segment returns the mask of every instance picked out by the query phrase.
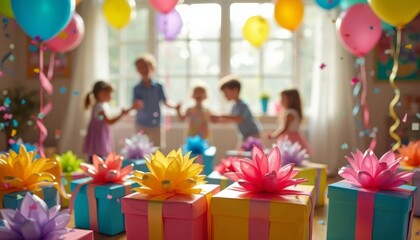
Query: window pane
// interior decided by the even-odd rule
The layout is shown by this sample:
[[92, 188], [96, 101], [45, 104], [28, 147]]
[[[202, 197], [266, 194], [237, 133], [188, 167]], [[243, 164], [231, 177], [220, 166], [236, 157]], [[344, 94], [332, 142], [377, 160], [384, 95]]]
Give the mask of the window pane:
[[149, 24], [148, 25], [149, 19], [149, 10], [145, 8], [137, 8], [135, 18], [131, 20], [131, 22], [125, 27], [121, 30], [122, 41], [127, 41], [140, 40], [144, 41], [148, 39], [149, 38], [148, 34], [149, 28], [148, 30]]
[[110, 26], [108, 26], [108, 41], [109, 45], [114, 45], [119, 43], [120, 35], [120, 31]]
[[188, 94], [188, 88], [187, 79], [185, 78], [170, 77], [165, 83], [162, 78], [161, 80], [161, 84], [164, 85], [166, 97], [170, 100], [175, 102], [177, 103], [184, 102], [184, 104], [189, 97]]
[[157, 65], [159, 76], [163, 76], [167, 74], [181, 75], [185, 75], [187, 71], [187, 61], [190, 56], [187, 46], [187, 41], [174, 41], [172, 42], [160, 42], [158, 45], [158, 67]]
[[110, 73], [112, 76], [117, 75], [119, 74], [120, 66], [120, 50], [119, 45], [113, 45], [115, 46], [110, 46], [108, 50], [109, 52], [109, 59], [110, 69]]
[[262, 89], [261, 88], [261, 79], [259, 79], [255, 77], [256, 78], [241, 78], [242, 87], [241, 88], [241, 98], [247, 103], [248, 103], [250, 108], [252, 112], [260, 112], [260, 102], [259, 100]]
[[221, 8], [219, 4], [194, 4], [189, 6], [190, 16], [188, 24], [189, 28], [189, 37], [193, 39], [200, 39], [207, 38], [216, 39], [220, 38], [221, 16]]
[[146, 43], [139, 42], [137, 43], [133, 43], [127, 44], [126, 51], [125, 66], [128, 71], [124, 71], [123, 74], [127, 76], [137, 76], [138, 74], [134, 65], [135, 60], [143, 53], [147, 52], [147, 48]]
[[191, 74], [204, 75], [209, 75], [218, 76], [220, 72], [220, 42], [201, 41], [193, 40], [189, 42], [190, 52], [191, 50], [190, 64]]
[[259, 50], [252, 46], [244, 40], [240, 41], [232, 41], [232, 46], [230, 62], [231, 68], [231, 72], [235, 74], [242, 75], [256, 75], [260, 72], [259, 69]]
[[267, 41], [265, 45], [263, 46], [264, 50], [263, 67], [264, 67], [263, 72], [266, 75], [291, 75], [293, 72], [292, 63], [293, 59], [292, 50], [292, 41], [276, 40], [271, 41]]
[[[263, 91], [269, 94], [270, 96], [269, 108], [268, 112], [269, 114], [276, 113], [276, 105], [278, 105], [280, 98], [279, 96], [281, 91], [292, 87], [293, 83], [291, 78], [271, 78], [265, 77], [263, 83]], [[258, 112], [262, 112], [261, 107], [260, 107]]]

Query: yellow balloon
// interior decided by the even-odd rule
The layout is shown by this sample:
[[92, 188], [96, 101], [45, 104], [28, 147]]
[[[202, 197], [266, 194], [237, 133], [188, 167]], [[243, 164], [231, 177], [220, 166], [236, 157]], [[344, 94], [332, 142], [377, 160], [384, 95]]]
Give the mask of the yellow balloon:
[[377, 16], [385, 22], [397, 27], [402, 27], [410, 22], [419, 14], [420, 10], [420, 0], [369, 0], [368, 2], [371, 7]]
[[302, 20], [304, 12], [304, 5], [302, 1], [303, 0], [278, 0], [275, 6], [274, 16], [276, 21], [281, 27], [294, 31], [298, 28]]
[[254, 46], [256, 47], [260, 47], [267, 39], [269, 35], [270, 31], [270, 26], [267, 20], [265, 19], [261, 16], [253, 16], [248, 19], [245, 23], [242, 30], [243, 30], [243, 34], [244, 38], [248, 41]]
[[103, 5], [103, 12], [108, 23], [112, 26], [118, 29], [121, 29], [128, 24], [135, 15], [135, 0], [105, 0], [104, 4]]

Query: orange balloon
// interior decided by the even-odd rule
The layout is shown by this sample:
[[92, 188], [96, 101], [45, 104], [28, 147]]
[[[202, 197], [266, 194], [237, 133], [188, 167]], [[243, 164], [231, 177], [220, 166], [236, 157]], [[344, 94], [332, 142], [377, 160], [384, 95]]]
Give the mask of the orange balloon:
[[276, 21], [281, 27], [294, 31], [299, 27], [301, 22], [302, 22], [304, 11], [304, 5], [302, 0], [278, 0], [275, 6], [274, 16]]

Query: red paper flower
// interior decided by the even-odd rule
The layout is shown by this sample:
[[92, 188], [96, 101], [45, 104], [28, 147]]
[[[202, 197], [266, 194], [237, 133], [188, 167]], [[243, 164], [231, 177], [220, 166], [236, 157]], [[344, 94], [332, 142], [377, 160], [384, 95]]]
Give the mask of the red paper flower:
[[231, 157], [223, 158], [221, 159], [221, 163], [219, 164], [214, 167], [214, 170], [218, 172], [222, 175], [228, 172], [234, 172], [235, 170], [233, 166], [233, 162], [240, 160], [237, 158], [239, 157], [235, 157], [229, 156]]

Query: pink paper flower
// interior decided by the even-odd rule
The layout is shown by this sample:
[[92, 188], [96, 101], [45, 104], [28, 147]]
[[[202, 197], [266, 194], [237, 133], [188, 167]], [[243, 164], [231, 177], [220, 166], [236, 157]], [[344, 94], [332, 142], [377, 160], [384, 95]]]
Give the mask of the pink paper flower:
[[234, 162], [233, 165], [235, 172], [226, 173], [225, 176], [237, 182], [246, 190], [254, 192], [263, 192], [272, 193], [279, 192], [287, 187], [299, 184], [307, 181], [306, 179], [300, 178], [293, 179], [299, 172], [299, 170], [294, 169], [294, 164], [289, 164], [281, 168], [281, 155], [278, 147], [274, 147], [267, 157], [260, 148], [254, 147], [252, 153], [252, 160], [246, 159], [240, 159]]
[[411, 181], [411, 179], [414, 173], [405, 171], [398, 173], [396, 173], [400, 163], [400, 158], [396, 159], [394, 154], [391, 150], [384, 154], [379, 160], [372, 150], [368, 149], [364, 154], [359, 150], [352, 154], [352, 158], [345, 156], [350, 165], [346, 167], [342, 167], [339, 172], [339, 175], [357, 187], [367, 188], [365, 189], [381, 190], [392, 189], [398, 187]]
[[81, 168], [88, 176], [92, 177], [94, 182], [103, 184], [105, 183], [109, 183], [123, 181], [126, 176], [131, 172], [133, 168], [133, 163], [121, 169], [123, 159], [121, 156], [114, 153], [110, 153], [107, 157], [105, 161], [101, 158], [95, 155], [93, 157], [93, 165], [84, 163], [79, 164]]
[[233, 166], [233, 162], [240, 160], [237, 158], [239, 157], [235, 157], [229, 156], [231, 157], [223, 158], [221, 159], [221, 163], [215, 166], [214, 169], [216, 171], [223, 175], [224, 174], [228, 172], [234, 172], [235, 170]]

